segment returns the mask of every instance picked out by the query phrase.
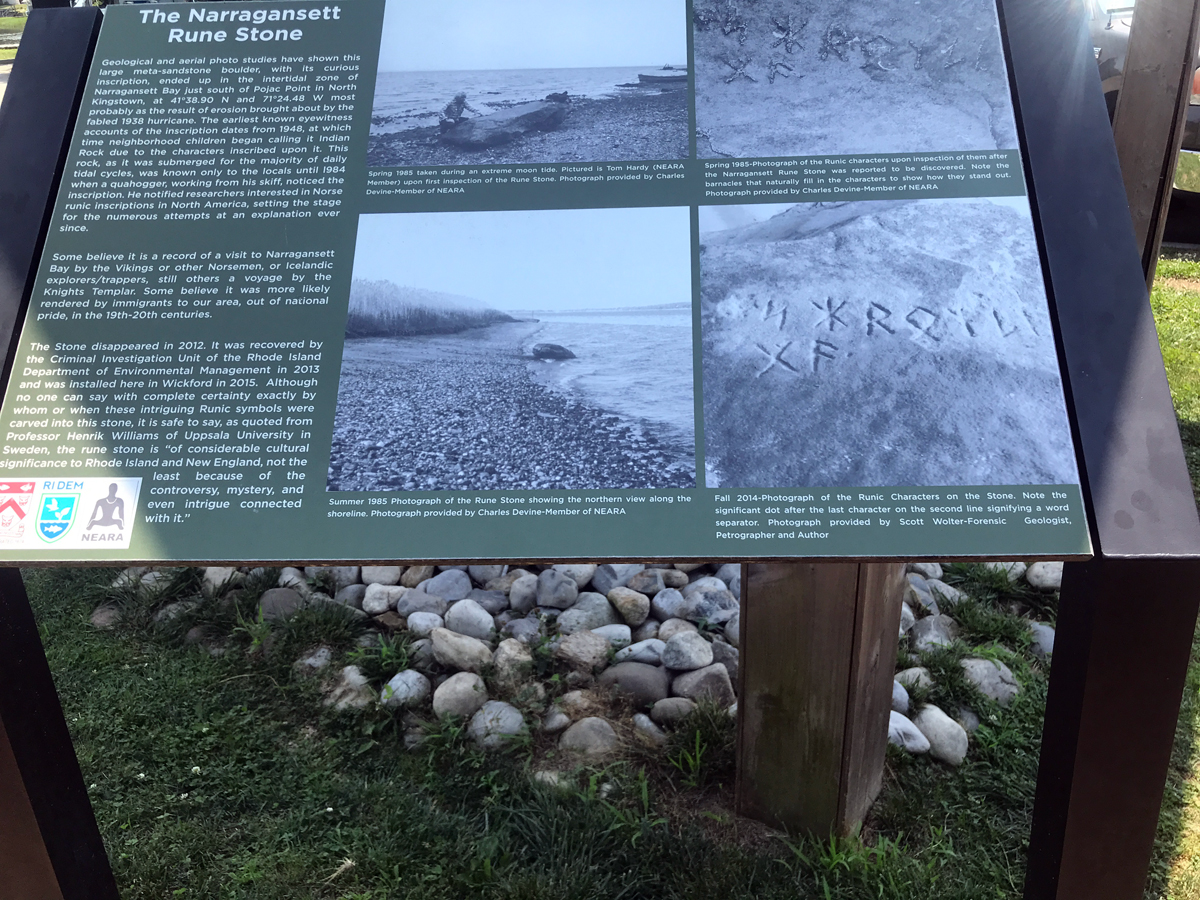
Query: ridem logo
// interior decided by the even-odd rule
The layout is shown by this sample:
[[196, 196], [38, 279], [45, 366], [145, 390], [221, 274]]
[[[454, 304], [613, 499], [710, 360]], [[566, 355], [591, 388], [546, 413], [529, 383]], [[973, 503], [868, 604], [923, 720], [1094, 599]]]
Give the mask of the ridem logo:
[[43, 541], [50, 542], [58, 541], [69, 531], [78, 510], [80, 494], [76, 493], [43, 493], [41, 497], [37, 522], [37, 534]]

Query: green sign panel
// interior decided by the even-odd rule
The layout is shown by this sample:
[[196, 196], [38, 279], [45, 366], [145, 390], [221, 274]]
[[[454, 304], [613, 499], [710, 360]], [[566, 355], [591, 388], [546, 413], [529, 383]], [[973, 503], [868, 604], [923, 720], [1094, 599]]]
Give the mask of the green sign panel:
[[991, 0], [929, 0], [823, 8], [802, 19], [784, 2], [488, 0], [286, 0], [109, 7], [106, 14], [1, 416], [0, 560], [13, 561], [636, 559], [1088, 555], [1089, 539], [995, 8]]

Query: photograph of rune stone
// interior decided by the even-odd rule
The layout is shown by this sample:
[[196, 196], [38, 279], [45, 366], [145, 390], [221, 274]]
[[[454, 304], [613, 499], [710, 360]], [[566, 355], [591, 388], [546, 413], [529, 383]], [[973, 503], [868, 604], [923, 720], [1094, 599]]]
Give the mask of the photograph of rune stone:
[[359, 221], [327, 490], [493, 490], [694, 487], [696, 482], [690, 222], [687, 207], [362, 215]]
[[813, 0], [696, 0], [693, 11], [698, 156], [704, 158], [1016, 149], [1016, 131], [994, 0], [842, 0], [826, 3]]
[[387, 0], [374, 98], [367, 161], [374, 167], [546, 163], [677, 159], [689, 156], [687, 17], [685, 0], [511, 0], [502, 4], [489, 0]]
[[1045, 291], [1027, 200], [1023, 198], [700, 207], [701, 303], [706, 484], [710, 487], [1033, 485], [1079, 483]]

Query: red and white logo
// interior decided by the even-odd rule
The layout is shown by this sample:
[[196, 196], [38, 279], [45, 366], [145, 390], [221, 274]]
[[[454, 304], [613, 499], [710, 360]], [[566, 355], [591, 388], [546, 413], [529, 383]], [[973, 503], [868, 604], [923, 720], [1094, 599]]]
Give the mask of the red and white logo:
[[20, 543], [24, 540], [30, 520], [32, 503], [35, 489], [35, 481], [10, 481], [0, 483], [0, 544]]

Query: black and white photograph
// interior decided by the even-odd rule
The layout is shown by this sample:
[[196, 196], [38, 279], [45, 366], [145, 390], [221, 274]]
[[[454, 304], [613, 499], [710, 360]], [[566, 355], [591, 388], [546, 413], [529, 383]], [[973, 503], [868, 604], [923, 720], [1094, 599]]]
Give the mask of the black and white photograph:
[[387, 0], [368, 147], [368, 165], [376, 167], [516, 164], [679, 159], [689, 156], [687, 17], [685, 0], [510, 0], [501, 4], [491, 0]]
[[687, 207], [360, 215], [327, 487], [330, 491], [381, 491], [681, 488], [696, 486], [690, 221]]
[[706, 483], [708, 487], [825, 487], [1078, 484], [1078, 477], [1045, 290], [1027, 199], [1022, 198], [889, 201], [700, 207], [702, 341]]
[[840, 0], [826, 3], [809, 0], [696, 0], [693, 11], [696, 80], [697, 151], [700, 158], [859, 154], [1012, 149], [1018, 146], [995, 0]]

